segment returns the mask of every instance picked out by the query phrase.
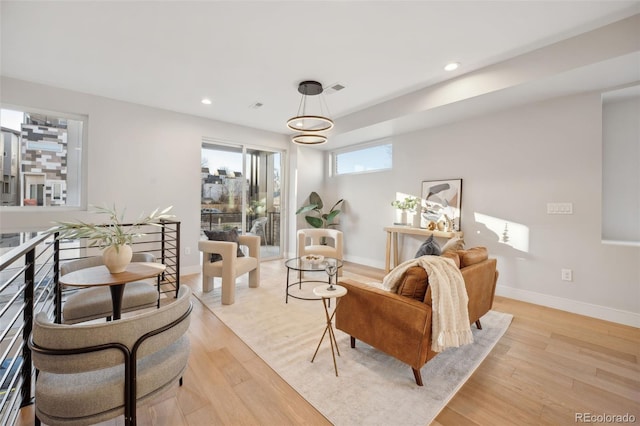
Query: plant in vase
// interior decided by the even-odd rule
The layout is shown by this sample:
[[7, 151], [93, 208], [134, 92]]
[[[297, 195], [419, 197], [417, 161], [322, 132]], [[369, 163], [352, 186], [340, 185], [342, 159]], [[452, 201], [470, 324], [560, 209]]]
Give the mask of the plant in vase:
[[391, 203], [392, 206], [399, 210], [400, 214], [399, 218], [395, 224], [400, 225], [412, 225], [408, 218], [408, 213], [410, 212], [415, 215], [419, 200], [417, 197], [410, 196], [405, 198], [402, 200], [396, 200]]
[[140, 232], [140, 228], [144, 225], [161, 226], [157, 221], [176, 217], [168, 213], [173, 206], [161, 210], [157, 209], [147, 216], [141, 215], [134, 223], [124, 225], [124, 211], [119, 215], [116, 208], [92, 206], [94, 212], [98, 214], [105, 214], [109, 216], [109, 222], [102, 224], [94, 224], [81, 221], [75, 222], [68, 222], [64, 221], [56, 222], [56, 226], [47, 231], [51, 233], [59, 233], [58, 239], [67, 238], [71, 239], [86, 238], [90, 240], [89, 247], [98, 247], [103, 250], [103, 257], [104, 263], [111, 273], [122, 273], [131, 260], [132, 256], [131, 244], [134, 239], [146, 235]]

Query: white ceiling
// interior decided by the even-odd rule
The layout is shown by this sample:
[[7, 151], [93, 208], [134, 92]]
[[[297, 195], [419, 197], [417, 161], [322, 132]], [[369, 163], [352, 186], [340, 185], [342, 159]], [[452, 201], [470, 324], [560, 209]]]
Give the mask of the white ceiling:
[[[289, 135], [285, 120], [296, 114], [300, 98], [296, 87], [301, 80], [314, 79], [326, 86], [339, 82], [347, 88], [325, 97], [339, 136], [341, 117], [353, 127], [358, 112], [405, 97], [461, 76], [639, 13], [640, 1], [254, 1], [107, 1], [101, 2], [73, 1], [1, 1], [1, 74], [11, 77], [276, 132]], [[442, 67], [451, 60], [463, 64], [458, 70], [447, 74]], [[347, 143], [362, 141], [363, 136], [342, 139]], [[207, 107], [199, 102], [205, 96], [214, 102]], [[258, 101], [265, 105], [257, 110], [249, 107]], [[633, 69], [637, 56], [628, 61]]]

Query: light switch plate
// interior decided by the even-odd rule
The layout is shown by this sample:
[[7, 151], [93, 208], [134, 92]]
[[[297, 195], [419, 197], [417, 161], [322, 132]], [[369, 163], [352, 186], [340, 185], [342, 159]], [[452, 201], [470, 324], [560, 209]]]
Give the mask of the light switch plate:
[[573, 204], [571, 203], [564, 202], [562, 203], [547, 203], [547, 214], [573, 214]]

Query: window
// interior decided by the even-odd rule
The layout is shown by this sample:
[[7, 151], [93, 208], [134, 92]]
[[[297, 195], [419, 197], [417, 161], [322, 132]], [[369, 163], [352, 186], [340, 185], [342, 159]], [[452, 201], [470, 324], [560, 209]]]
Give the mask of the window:
[[202, 147], [201, 176], [201, 228], [208, 231], [230, 229], [236, 227], [242, 232], [261, 236], [261, 259], [281, 257], [283, 242], [282, 233], [283, 221], [279, 220], [282, 203], [282, 166], [283, 156], [280, 152], [242, 145], [233, 145], [204, 139]]
[[339, 151], [334, 154], [334, 174], [336, 175], [377, 171], [388, 170], [392, 168], [392, 143], [384, 143], [382, 144], [370, 145], [362, 147]]
[[1, 206], [18, 206], [31, 209], [39, 207], [81, 206], [82, 152], [86, 127], [86, 117], [50, 112], [21, 109], [1, 108], [0, 113], [2, 160], [0, 165], [3, 170], [0, 174], [2, 191], [0, 201]]

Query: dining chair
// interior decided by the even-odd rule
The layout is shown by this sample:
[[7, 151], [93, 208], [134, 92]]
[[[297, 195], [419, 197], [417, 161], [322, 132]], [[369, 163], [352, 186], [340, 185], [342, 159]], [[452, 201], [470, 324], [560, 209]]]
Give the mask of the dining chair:
[[136, 424], [136, 405], [156, 396], [178, 383], [182, 384], [182, 377], [187, 367], [190, 350], [190, 343], [187, 335], [192, 307], [190, 299], [190, 289], [185, 286], [179, 290], [178, 298], [158, 309], [116, 321], [98, 323], [65, 325], [53, 323], [43, 311], [34, 318], [33, 330], [28, 343], [36, 370], [35, 393], [35, 424], [42, 422], [48, 425], [84, 425], [97, 423], [124, 415], [124, 422], [127, 426]]
[[[107, 286], [79, 289], [67, 297], [62, 306], [63, 323], [72, 324], [102, 318], [110, 320], [113, 312], [113, 305], [111, 293]], [[153, 307], [159, 307], [159, 288], [145, 281], [137, 281], [126, 284], [122, 302], [122, 312], [128, 312]], [[96, 256], [62, 263], [59, 270], [62, 275], [82, 269], [103, 265], [102, 256]], [[133, 253], [132, 262], [156, 262], [155, 256], [150, 253]]]

